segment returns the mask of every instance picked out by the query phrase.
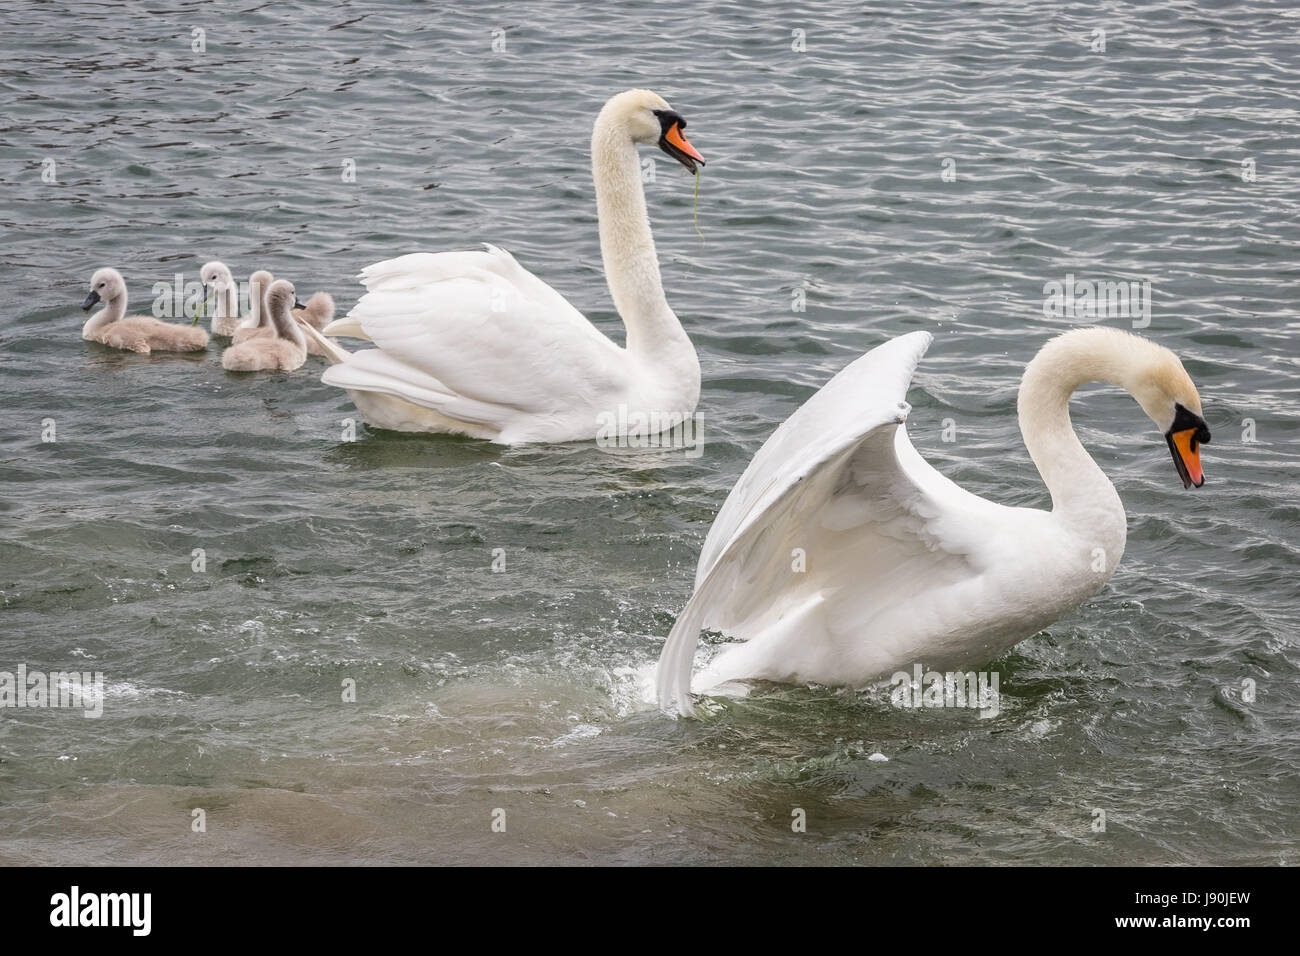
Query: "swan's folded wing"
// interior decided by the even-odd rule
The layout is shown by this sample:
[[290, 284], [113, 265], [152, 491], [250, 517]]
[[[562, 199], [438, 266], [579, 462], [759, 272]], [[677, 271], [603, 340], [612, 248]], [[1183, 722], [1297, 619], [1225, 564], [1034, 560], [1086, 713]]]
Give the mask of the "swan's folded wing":
[[392, 396], [435, 411], [452, 420], [488, 427], [497, 427], [508, 410], [500, 406], [482, 402], [456, 394], [435, 378], [379, 349], [365, 349], [352, 353], [343, 362], [329, 366], [322, 375], [322, 382], [339, 388], [366, 391]]
[[359, 277], [368, 291], [412, 289], [479, 271], [495, 274], [513, 286], [539, 306], [587, 322], [584, 316], [553, 288], [520, 265], [510, 253], [491, 244], [484, 244], [484, 249], [436, 253], [413, 253], [365, 267]]
[[[700, 628], [740, 622], [783, 589], [798, 591], [806, 578], [791, 585], [792, 552], [808, 546], [811, 538], [832, 541], [831, 548], [852, 544], [856, 551], [807, 557], [821, 562], [820, 586], [849, 587], [880, 593], [883, 605], [900, 576], [923, 574], [931, 582], [959, 580], [972, 574], [972, 544], [963, 515], [969, 495], [938, 474], [913, 450], [902, 426], [909, 408], [903, 400], [916, 365], [931, 340], [927, 333], [912, 333], [877, 348], [843, 370], [778, 428], [757, 454], [719, 512], [702, 553], [695, 592], [670, 633], [659, 661], [658, 692], [661, 707], [691, 713], [690, 680]], [[863, 626], [863, 620], [841, 622], [846, 629]], [[835, 561], [853, 554], [852, 567]], [[871, 608], [871, 598], [849, 608]]]
[[391, 393], [422, 404], [426, 403], [402, 391], [404, 381], [426, 377], [437, 382], [442, 391], [482, 405], [542, 416], [554, 410], [570, 408], [587, 394], [610, 389], [625, 378], [626, 353], [603, 335], [557, 292], [522, 268], [507, 253], [489, 247], [489, 251], [409, 255], [370, 266], [361, 275], [369, 290], [348, 315], [387, 356], [409, 367], [412, 372], [390, 381]]

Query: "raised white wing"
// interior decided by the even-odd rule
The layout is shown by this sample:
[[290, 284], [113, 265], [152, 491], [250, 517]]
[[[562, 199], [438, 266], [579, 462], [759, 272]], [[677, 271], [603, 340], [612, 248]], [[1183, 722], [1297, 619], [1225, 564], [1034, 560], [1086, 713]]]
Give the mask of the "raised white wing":
[[520, 414], [542, 418], [581, 406], [600, 395], [614, 392], [627, 378], [627, 355], [552, 288], [520, 266], [506, 251], [488, 245], [484, 251], [411, 254], [369, 266], [360, 274], [367, 291], [346, 318], [324, 330], [329, 334], [362, 334], [379, 348], [354, 352], [347, 362], [332, 366], [321, 379], [328, 384], [390, 394], [459, 420], [495, 427]]
[[[697, 571], [695, 592], [672, 629], [658, 663], [658, 694], [661, 707], [691, 714], [690, 681], [700, 628], [710, 626], [746, 638], [781, 614], [772, 612], [774, 602], [790, 608], [844, 588], [853, 588], [854, 600], [836, 602], [835, 632], [870, 635], [872, 620], [916, 591], [899, 583], [921, 579], [931, 590], [958, 584], [978, 574], [983, 549], [974, 515], [998, 506], [962, 490], [929, 466], [913, 448], [902, 425], [910, 408], [904, 400], [915, 367], [932, 340], [928, 332], [915, 332], [887, 342], [848, 365], [782, 424], [756, 454], [720, 510], [706, 539]], [[807, 559], [819, 562], [817, 575], [791, 575], [792, 552], [797, 548], [815, 550]]]

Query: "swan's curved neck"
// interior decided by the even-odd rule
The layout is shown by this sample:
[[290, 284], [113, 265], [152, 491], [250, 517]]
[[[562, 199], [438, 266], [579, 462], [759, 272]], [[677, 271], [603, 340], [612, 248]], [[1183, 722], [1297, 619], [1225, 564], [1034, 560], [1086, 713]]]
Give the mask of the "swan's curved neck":
[[123, 294], [112, 299], [104, 300], [104, 308], [93, 315], [87, 322], [84, 327], [86, 331], [97, 329], [122, 319], [125, 315], [127, 304], [127, 296]]
[[250, 287], [250, 314], [255, 319], [254, 328], [265, 328], [272, 323], [269, 316], [270, 310], [264, 289], [253, 283]]
[[291, 313], [292, 305], [288, 300], [269, 302], [270, 321], [273, 325], [277, 337], [290, 341], [301, 347], [306, 347], [305, 335], [298, 326]]
[[617, 117], [602, 113], [598, 118], [592, 135], [592, 158], [602, 256], [608, 285], [615, 305], [627, 328], [627, 350], [639, 354], [652, 353], [673, 345], [691, 345], [679, 321], [667, 303], [647, 213], [636, 146]]
[[232, 281], [222, 290], [218, 291], [215, 304], [215, 314], [217, 318], [239, 318], [239, 299], [237, 287]]
[[1019, 424], [1026, 447], [1053, 499], [1053, 512], [1074, 527], [1097, 538], [1117, 534], [1122, 549], [1125, 520], [1123, 507], [1115, 488], [1081, 444], [1072, 427], [1069, 411], [1070, 396], [1080, 386], [1089, 382], [1107, 382], [1129, 390], [1135, 373], [1132, 349], [1111, 329], [1088, 329], [1050, 341], [1029, 364], [1023, 376], [1018, 397]]

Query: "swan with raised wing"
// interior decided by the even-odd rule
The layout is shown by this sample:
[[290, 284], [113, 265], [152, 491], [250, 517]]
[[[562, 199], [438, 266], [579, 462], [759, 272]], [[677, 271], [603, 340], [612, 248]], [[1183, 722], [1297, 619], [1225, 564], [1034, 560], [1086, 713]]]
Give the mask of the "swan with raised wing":
[[551, 287], [519, 265], [507, 252], [489, 245], [484, 251], [410, 254], [367, 267], [360, 275], [367, 291], [350, 313], [324, 328], [325, 335], [368, 339], [379, 347], [348, 353], [336, 348], [321, 381], [345, 389], [367, 423], [387, 429], [462, 434], [503, 444], [593, 439], [621, 408], [631, 411], [622, 420], [678, 421], [691, 415], [699, 399], [701, 375], [696, 351], [667, 301], [646, 210], [637, 145], [656, 145], [692, 172], [705, 161], [684, 136], [685, 121], [658, 93], [633, 89], [610, 98], [597, 117], [592, 137], [592, 159], [602, 256], [610, 292], [627, 329], [625, 348], [613, 343]]
[[700, 690], [743, 679], [862, 688], [918, 663], [938, 671], [982, 665], [1072, 610], [1101, 589], [1120, 561], [1126, 543], [1126, 515], [1116, 490], [1079, 441], [1069, 420], [1070, 395], [1085, 382], [1105, 382], [1127, 390], [1163, 433], [1184, 487], [1204, 483], [1198, 448], [1211, 440], [1197, 390], [1176, 354], [1144, 338], [1108, 327], [1071, 330], [1047, 342], [1026, 368], [1018, 395], [1021, 436], [1052, 498], [1051, 511], [999, 505], [962, 489], [929, 465], [913, 447], [903, 426], [910, 408], [904, 400], [915, 368], [932, 340], [928, 332], [914, 332], [889, 341], [848, 365], [781, 425], [760, 448], [719, 511], [703, 546], [692, 595], [668, 637], [658, 664], [658, 698], [662, 708], [690, 714], [692, 669], [701, 627], [744, 641], [723, 649], [696, 679]]

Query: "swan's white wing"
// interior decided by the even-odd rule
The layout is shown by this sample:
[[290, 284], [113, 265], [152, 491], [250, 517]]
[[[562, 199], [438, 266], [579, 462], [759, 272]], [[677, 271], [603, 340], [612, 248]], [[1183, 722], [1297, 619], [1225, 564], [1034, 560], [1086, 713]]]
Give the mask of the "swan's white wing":
[[867, 435], [873, 429], [885, 423], [903, 421], [910, 408], [904, 400], [915, 368], [933, 339], [928, 332], [915, 332], [882, 344], [846, 366], [782, 424], [760, 448], [728, 496], [711, 527], [702, 550], [696, 577], [697, 588], [745, 520], [759, 510], [759, 499], [802, 479], [811, 464]]
[[[910, 407], [903, 401], [914, 370], [932, 339], [928, 333], [917, 332], [892, 340], [851, 363], [781, 425], [757, 453], [720, 510], [702, 551], [695, 592], [668, 637], [658, 665], [659, 704], [667, 710], [675, 699], [680, 713], [691, 713], [690, 678], [700, 627], [743, 628], [765, 600], [804, 601], [810, 588], [858, 587], [864, 598], [845, 605], [869, 618], [875, 606], [897, 605], [898, 579], [921, 576], [931, 588], [960, 583], [979, 571], [981, 545], [969, 515], [987, 503], [957, 487], [933, 469], [913, 449], [902, 426]], [[816, 578], [791, 575], [792, 550], [819, 546], [822, 553], [807, 558], [822, 563]], [[847, 631], [869, 624], [869, 620], [845, 620], [835, 628]]]
[[366, 267], [361, 277], [368, 290], [348, 316], [380, 350], [356, 352], [348, 362], [331, 367], [321, 379], [331, 385], [387, 393], [465, 421], [493, 425], [520, 414], [543, 418], [586, 404], [626, 382], [626, 353], [603, 335], [559, 294], [519, 265], [508, 253], [490, 246], [484, 251], [408, 255]]

